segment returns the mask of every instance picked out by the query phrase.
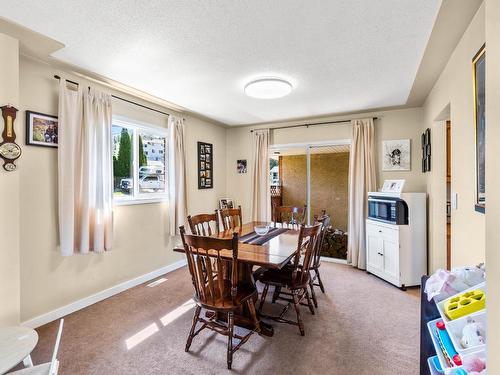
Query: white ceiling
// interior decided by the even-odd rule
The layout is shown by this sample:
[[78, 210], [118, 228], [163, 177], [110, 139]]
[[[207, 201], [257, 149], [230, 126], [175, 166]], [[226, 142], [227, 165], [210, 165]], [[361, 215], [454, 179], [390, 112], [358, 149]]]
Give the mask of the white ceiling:
[[[63, 43], [65, 47], [53, 55], [60, 60], [128, 85], [229, 125], [248, 124], [404, 105], [408, 97], [440, 4], [440, 0], [312, 0], [218, 0], [151, 0], [144, 2], [133, 0], [49, 0], [41, 1], [19, 0], [11, 1], [1, 0], [3, 16]], [[260, 100], [244, 96], [243, 87], [248, 81], [263, 75], [279, 76], [289, 80], [296, 87], [290, 96], [272, 100]]]

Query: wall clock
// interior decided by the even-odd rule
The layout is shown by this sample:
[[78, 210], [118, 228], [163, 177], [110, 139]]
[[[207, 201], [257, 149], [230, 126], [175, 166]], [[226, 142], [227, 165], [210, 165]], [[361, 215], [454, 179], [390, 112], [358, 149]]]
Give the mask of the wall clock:
[[13, 171], [16, 169], [15, 160], [19, 158], [21, 154], [21, 149], [19, 145], [15, 143], [16, 135], [14, 129], [14, 122], [16, 117], [17, 109], [12, 106], [9, 105], [0, 107], [2, 111], [2, 116], [4, 120], [4, 128], [2, 134], [2, 141], [0, 144], [0, 157], [4, 160], [3, 168], [7, 171]]

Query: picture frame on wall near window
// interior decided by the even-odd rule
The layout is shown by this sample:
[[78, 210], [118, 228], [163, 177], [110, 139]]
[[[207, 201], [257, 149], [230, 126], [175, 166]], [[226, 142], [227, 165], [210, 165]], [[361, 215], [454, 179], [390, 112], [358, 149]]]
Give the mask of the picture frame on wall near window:
[[209, 143], [202, 142], [198, 142], [198, 181], [198, 189], [209, 189], [213, 188], [213, 145]]
[[475, 211], [485, 213], [486, 198], [485, 177], [485, 129], [486, 125], [485, 108], [485, 72], [486, 56], [484, 44], [472, 60], [473, 71], [474, 105], [475, 148], [475, 197]]

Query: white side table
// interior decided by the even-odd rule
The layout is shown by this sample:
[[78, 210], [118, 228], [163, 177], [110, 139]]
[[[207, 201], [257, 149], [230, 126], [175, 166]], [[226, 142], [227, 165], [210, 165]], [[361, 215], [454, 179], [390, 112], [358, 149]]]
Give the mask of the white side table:
[[30, 328], [18, 326], [14, 327], [0, 327], [0, 374], [3, 374], [24, 360], [25, 365], [32, 366], [30, 354], [35, 347], [38, 341], [38, 335], [36, 331]]

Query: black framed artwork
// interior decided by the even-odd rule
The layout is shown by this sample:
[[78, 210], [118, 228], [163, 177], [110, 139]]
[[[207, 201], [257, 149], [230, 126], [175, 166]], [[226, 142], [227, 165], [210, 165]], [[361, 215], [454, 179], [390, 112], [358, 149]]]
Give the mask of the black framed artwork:
[[474, 106], [475, 143], [476, 159], [475, 183], [476, 189], [475, 210], [484, 214], [486, 203], [485, 174], [485, 129], [486, 125], [485, 110], [485, 47], [484, 44], [474, 57], [472, 61], [473, 68]]
[[26, 110], [26, 144], [29, 145], [49, 147], [58, 147], [58, 117], [50, 115]]
[[431, 133], [430, 128], [427, 128], [425, 132], [421, 135], [422, 160], [422, 171], [423, 173], [432, 171], [431, 170]]
[[209, 189], [213, 188], [214, 181], [213, 170], [213, 145], [209, 143], [202, 142], [198, 142], [198, 189]]

